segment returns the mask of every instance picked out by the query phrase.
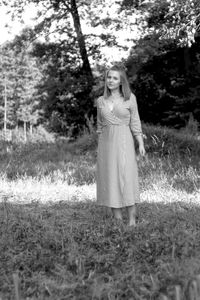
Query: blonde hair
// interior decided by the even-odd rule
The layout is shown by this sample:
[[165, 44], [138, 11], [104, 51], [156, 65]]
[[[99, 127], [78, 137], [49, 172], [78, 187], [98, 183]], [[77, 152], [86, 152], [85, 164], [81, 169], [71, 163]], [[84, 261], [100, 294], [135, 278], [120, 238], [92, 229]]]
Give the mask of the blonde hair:
[[124, 98], [125, 101], [129, 100], [131, 95], [131, 91], [127, 76], [125, 71], [123, 67], [115, 65], [114, 65], [106, 71], [105, 77], [104, 94], [104, 98], [107, 99], [111, 94], [111, 92], [107, 85], [107, 78], [110, 71], [115, 71], [119, 72], [120, 76], [121, 83], [120, 88], [120, 92]]

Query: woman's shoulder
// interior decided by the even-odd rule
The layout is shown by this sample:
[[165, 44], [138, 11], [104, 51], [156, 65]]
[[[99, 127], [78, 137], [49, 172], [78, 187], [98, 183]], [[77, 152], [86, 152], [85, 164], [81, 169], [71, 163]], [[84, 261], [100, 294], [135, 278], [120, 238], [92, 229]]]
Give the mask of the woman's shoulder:
[[128, 109], [132, 110], [135, 109], [136, 105], [137, 106], [136, 96], [131, 92], [129, 99], [126, 101], [125, 100], [125, 105]]
[[131, 98], [130, 96], [131, 101], [131, 105], [133, 108], [137, 108], [137, 99], [134, 93], [131, 93]]
[[126, 102], [129, 108], [134, 108], [137, 102], [136, 101], [136, 95], [135, 97], [134, 93], [131, 92], [128, 102], [127, 100]]
[[131, 92], [130, 98], [130, 102], [135, 103], [136, 103], [136, 98], [135, 94]]
[[98, 107], [101, 106], [104, 98], [105, 97], [101, 96], [97, 98], [96, 103]]

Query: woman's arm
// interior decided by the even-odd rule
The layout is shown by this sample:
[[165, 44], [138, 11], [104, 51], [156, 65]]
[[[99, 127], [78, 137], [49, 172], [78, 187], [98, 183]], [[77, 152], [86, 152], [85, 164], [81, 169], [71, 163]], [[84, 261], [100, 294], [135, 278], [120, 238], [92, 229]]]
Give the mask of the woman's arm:
[[130, 126], [131, 130], [139, 145], [139, 152], [141, 156], [143, 156], [145, 155], [145, 151], [143, 137], [142, 129], [141, 125], [141, 121], [139, 115], [137, 103], [135, 95], [131, 94], [130, 102], [131, 100], [130, 107], [131, 116], [130, 121]]
[[136, 135], [135, 137], [139, 145], [139, 152], [141, 156], [145, 156], [146, 153], [144, 145], [143, 136], [144, 135]]
[[99, 134], [101, 134], [103, 125], [102, 126], [102, 122], [100, 114], [100, 109], [99, 105], [101, 100], [99, 97], [97, 100], [97, 131], [95, 131]]

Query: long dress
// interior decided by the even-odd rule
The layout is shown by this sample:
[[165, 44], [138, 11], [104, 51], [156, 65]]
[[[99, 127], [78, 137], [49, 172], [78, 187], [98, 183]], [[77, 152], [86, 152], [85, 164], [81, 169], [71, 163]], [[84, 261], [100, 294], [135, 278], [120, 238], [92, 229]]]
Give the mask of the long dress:
[[139, 195], [138, 171], [135, 151], [134, 136], [142, 134], [141, 123], [139, 115], [135, 96], [132, 93], [130, 99], [127, 101], [116, 102], [112, 110], [110, 108], [107, 101], [102, 97], [98, 98], [97, 103], [97, 131], [99, 135], [97, 155], [97, 169], [96, 173], [97, 193], [97, 204], [114, 208], [119, 208], [133, 205], [140, 201]]

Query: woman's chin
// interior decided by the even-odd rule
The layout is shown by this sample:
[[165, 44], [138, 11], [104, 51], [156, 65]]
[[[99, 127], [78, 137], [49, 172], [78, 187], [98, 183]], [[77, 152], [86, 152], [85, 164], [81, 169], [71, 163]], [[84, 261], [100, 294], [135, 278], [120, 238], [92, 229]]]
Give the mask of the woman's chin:
[[119, 89], [117, 88], [119, 87], [110, 86], [107, 87], [112, 91], [115, 90]]

